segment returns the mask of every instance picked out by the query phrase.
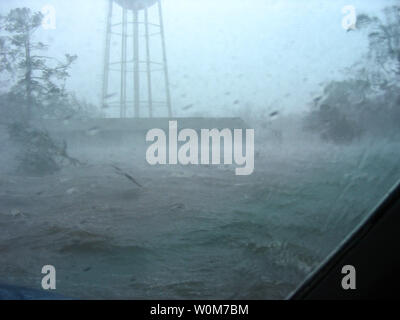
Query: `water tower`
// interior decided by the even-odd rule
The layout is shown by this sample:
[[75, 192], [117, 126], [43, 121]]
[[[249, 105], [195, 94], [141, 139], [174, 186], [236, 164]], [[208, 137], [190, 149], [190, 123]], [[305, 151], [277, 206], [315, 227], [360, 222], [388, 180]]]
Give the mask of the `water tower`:
[[[172, 116], [167, 59], [162, 11], [161, 0], [109, 0], [108, 6], [106, 40], [104, 60], [103, 87], [102, 92], [102, 104], [104, 108], [119, 108], [121, 118], [131, 117], [151, 117], [155, 114]], [[155, 88], [153, 78], [157, 75], [162, 84]], [[154, 99], [155, 93], [158, 93], [159, 100]], [[154, 21], [150, 21], [150, 16]], [[158, 59], [154, 56], [159, 55]]]

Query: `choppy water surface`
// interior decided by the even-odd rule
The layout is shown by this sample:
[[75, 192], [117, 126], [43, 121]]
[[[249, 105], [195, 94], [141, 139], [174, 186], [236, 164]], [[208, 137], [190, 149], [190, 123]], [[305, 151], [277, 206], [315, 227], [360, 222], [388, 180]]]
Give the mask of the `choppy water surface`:
[[[283, 298], [303, 280], [357, 224], [400, 177], [400, 143], [364, 140], [356, 145], [337, 146], [300, 140], [280, 143], [264, 143], [257, 153], [256, 170], [251, 177], [237, 177], [231, 167], [149, 167], [139, 160], [143, 150], [121, 154], [117, 149], [104, 151], [102, 156], [92, 157], [82, 166], [67, 168], [57, 174], [44, 177], [24, 177], [3, 173], [0, 179], [0, 279], [4, 282], [40, 289], [42, 265], [52, 264], [57, 268], [57, 293], [76, 298], [137, 298], [194, 299], [198, 298], [245, 299]], [[111, 165], [117, 165], [137, 179], [144, 187], [140, 188], [118, 174]], [[75, 154], [84, 157], [87, 149], [75, 150]]]

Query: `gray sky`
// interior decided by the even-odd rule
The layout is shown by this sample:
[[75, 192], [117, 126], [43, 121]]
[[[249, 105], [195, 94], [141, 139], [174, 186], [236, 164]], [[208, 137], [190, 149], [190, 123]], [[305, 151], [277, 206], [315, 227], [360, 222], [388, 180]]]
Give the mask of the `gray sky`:
[[[167, 41], [172, 97], [175, 114], [180, 116], [200, 114], [225, 116], [236, 115], [239, 109], [247, 113], [259, 110], [280, 110], [286, 113], [303, 111], [308, 101], [320, 92], [323, 82], [344, 77], [343, 69], [361, 58], [366, 49], [365, 34], [358, 32], [346, 32], [342, 27], [342, 8], [346, 5], [354, 5], [358, 13], [379, 14], [382, 8], [395, 2], [387, 0], [356, 0], [350, 1], [334, 0], [246, 0], [164, 0], [164, 16]], [[107, 0], [0, 0], [0, 12], [4, 14], [11, 8], [26, 6], [38, 11], [48, 3], [56, 8], [57, 26], [56, 30], [39, 30], [38, 37], [51, 44], [50, 55], [59, 55], [66, 53], [77, 54], [79, 59], [73, 68], [68, 86], [90, 102], [98, 103], [101, 89], [106, 8]], [[183, 107], [194, 103], [194, 107], [184, 112]]]

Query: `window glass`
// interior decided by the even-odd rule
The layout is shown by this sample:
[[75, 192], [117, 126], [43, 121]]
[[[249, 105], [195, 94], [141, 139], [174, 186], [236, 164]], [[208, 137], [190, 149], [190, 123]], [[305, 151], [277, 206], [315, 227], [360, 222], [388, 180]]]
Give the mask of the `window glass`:
[[52, 284], [51, 278], [43, 279], [54, 268], [56, 272], [57, 294], [73, 298], [202, 299], [283, 299], [292, 291], [330, 254], [373, 209], [400, 177], [400, 6], [394, 1], [336, 1], [214, 0], [114, 1], [101, 0], [0, 1], [0, 283], [40, 289]]

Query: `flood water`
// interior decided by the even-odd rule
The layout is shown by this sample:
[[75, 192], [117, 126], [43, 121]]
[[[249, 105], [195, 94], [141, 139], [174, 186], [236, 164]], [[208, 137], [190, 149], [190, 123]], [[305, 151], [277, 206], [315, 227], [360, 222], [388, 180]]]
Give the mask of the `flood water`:
[[[57, 293], [73, 298], [153, 299], [284, 299], [349, 233], [367, 214], [393, 185], [400, 173], [400, 142], [365, 139], [356, 145], [338, 146], [297, 137], [281, 141], [268, 141], [258, 145], [256, 149], [255, 174], [248, 176], [235, 176], [233, 166], [150, 166], [144, 160], [145, 144], [120, 143], [99, 148], [94, 144], [77, 144], [71, 148], [71, 154], [84, 161], [80, 166], [68, 166], [58, 173], [40, 177], [29, 177], [3, 173], [0, 178], [0, 278], [11, 284], [40, 289], [42, 265], [55, 265], [57, 272]], [[119, 173], [115, 166], [136, 179], [140, 187]], [[262, 131], [257, 131], [262, 141], [266, 141]], [[102, 144], [96, 137], [91, 137], [92, 141]]]

